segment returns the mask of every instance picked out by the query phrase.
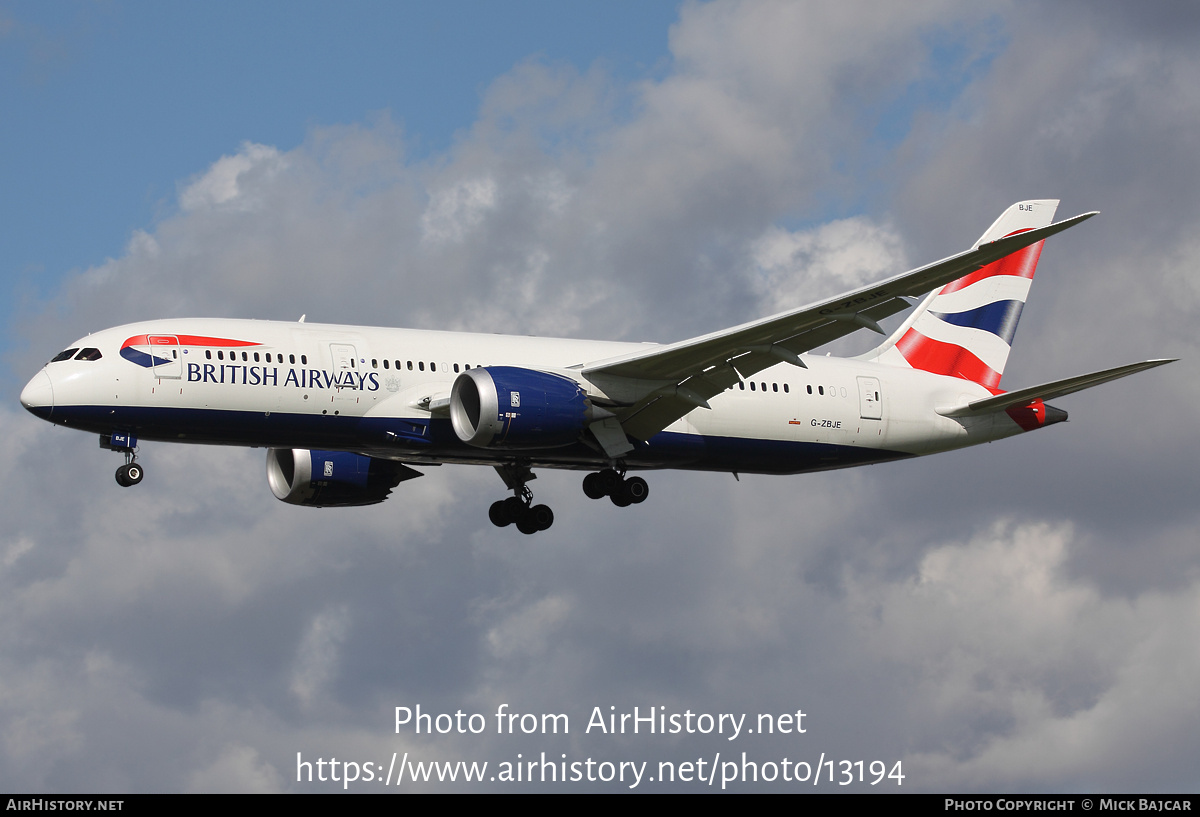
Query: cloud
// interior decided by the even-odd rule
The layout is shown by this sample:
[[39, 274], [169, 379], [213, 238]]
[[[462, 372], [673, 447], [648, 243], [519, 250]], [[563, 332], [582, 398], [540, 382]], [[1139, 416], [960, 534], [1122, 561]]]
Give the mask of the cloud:
[[829, 222], [811, 230], [789, 231], [776, 227], [770, 228], [751, 245], [750, 254], [758, 273], [757, 280], [762, 311], [767, 315], [861, 286], [907, 269], [901, 237], [889, 228], [876, 225], [862, 217]]
[[482, 221], [487, 212], [496, 206], [496, 184], [492, 178], [465, 180], [449, 188], [439, 190], [432, 193], [429, 205], [421, 217], [422, 239], [433, 243], [445, 241], [461, 242], [468, 231]]
[[230, 743], [209, 766], [192, 774], [186, 791], [200, 793], [276, 793], [284, 791], [283, 780], [278, 770], [262, 759], [258, 751], [251, 747]]
[[222, 206], [237, 209], [251, 209], [263, 205], [254, 201], [251, 192], [256, 185], [268, 181], [270, 177], [281, 170], [282, 155], [275, 147], [246, 142], [237, 154], [220, 158], [204, 173], [189, 183], [179, 194], [179, 207], [185, 212], [216, 208]]
[[892, 658], [911, 672], [916, 682], [909, 691], [911, 708], [921, 712], [922, 724], [914, 726], [911, 773], [932, 788], [987, 787], [1061, 788], [1065, 784], [1087, 787], [1103, 779], [1105, 787], [1168, 786], [1186, 772], [1178, 762], [1160, 770], [1143, 758], [1169, 747], [1170, 757], [1190, 757], [1197, 747], [1189, 723], [1196, 713], [1190, 689], [1200, 667], [1200, 653], [1183, 634], [1198, 624], [1200, 584], [1192, 583], [1175, 593], [1147, 592], [1131, 598], [1106, 597], [1092, 585], [1066, 575], [1067, 552], [1078, 547], [1070, 527], [1000, 521], [967, 542], [943, 545], [927, 552], [914, 579], [882, 586], [852, 578], [849, 595], [872, 642], [872, 650]]
[[348, 610], [344, 606], [323, 611], [314, 617], [299, 646], [290, 689], [305, 707], [309, 707], [315, 703], [318, 695], [324, 692], [328, 684], [335, 679], [339, 668], [339, 646], [344, 639], [350, 623]]

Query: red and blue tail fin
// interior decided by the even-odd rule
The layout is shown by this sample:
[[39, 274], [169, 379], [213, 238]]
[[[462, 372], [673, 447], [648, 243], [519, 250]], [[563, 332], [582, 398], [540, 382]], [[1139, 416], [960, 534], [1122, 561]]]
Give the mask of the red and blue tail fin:
[[[928, 295], [901, 327], [882, 345], [864, 357], [881, 363], [918, 369], [938, 374], [962, 378], [994, 390], [998, 389], [1022, 309], [1027, 298], [1043, 243], [1038, 242], [948, 284]], [[1009, 235], [1050, 225], [1059, 202], [1055, 200], [1035, 200], [1014, 204], [1005, 211], [977, 242], [975, 247]]]

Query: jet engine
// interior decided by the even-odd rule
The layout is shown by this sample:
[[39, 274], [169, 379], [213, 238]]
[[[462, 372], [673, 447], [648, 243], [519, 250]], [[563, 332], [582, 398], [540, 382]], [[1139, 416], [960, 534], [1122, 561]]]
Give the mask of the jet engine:
[[401, 481], [422, 475], [401, 463], [347, 452], [294, 449], [269, 449], [267, 455], [267, 476], [269, 485], [276, 498], [291, 504], [316, 507], [360, 506], [382, 502]]
[[514, 450], [567, 446], [577, 441], [581, 433], [594, 418], [595, 411], [582, 387], [572, 379], [555, 374], [514, 367], [485, 367], [471, 369], [458, 376], [452, 387], [449, 410], [453, 428], [460, 440], [475, 447]]

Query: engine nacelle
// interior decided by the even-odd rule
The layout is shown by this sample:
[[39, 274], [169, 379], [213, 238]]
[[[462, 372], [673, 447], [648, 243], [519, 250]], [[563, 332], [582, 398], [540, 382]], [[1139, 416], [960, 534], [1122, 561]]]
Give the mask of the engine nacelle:
[[277, 498], [291, 504], [318, 507], [356, 506], [382, 502], [402, 480], [421, 474], [400, 463], [347, 452], [321, 451], [298, 449], [269, 449], [267, 455], [267, 477], [270, 488]]
[[452, 388], [449, 408], [453, 429], [460, 440], [476, 447], [503, 449], [529, 449], [567, 446], [576, 442], [592, 418], [592, 407], [584, 390], [572, 379], [555, 374], [514, 367], [486, 367], [467, 370], [456, 379]]

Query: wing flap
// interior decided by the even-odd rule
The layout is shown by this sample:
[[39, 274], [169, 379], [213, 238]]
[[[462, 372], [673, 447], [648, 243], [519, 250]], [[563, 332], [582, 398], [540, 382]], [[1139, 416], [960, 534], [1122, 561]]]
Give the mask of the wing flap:
[[[645, 441], [664, 428], [697, 408], [708, 408], [707, 401], [736, 384], [742, 379], [732, 365], [725, 365], [710, 369], [677, 385], [662, 387], [630, 408], [617, 412], [623, 431], [636, 439]], [[760, 355], [771, 360], [761, 368], [779, 363], [778, 359], [770, 355]]]

